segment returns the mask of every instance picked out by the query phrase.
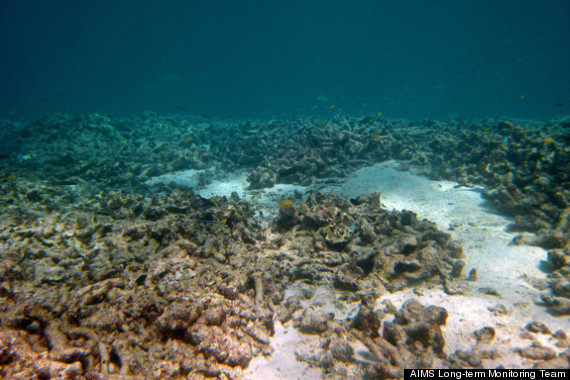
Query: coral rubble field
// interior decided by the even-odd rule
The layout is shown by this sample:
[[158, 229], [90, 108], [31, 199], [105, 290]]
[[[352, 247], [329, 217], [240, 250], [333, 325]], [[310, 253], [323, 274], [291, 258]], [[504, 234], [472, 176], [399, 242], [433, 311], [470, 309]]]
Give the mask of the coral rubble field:
[[[231, 121], [150, 114], [130, 117], [113, 117], [95, 114], [82, 117], [56, 115], [38, 120], [0, 120], [0, 377], [19, 379], [244, 379], [252, 359], [276, 355], [272, 339], [283, 326], [318, 340], [319, 349], [312, 355], [298, 354], [296, 360], [327, 378], [402, 378], [404, 368], [484, 368], [486, 362], [500, 362], [500, 352], [492, 347], [496, 331], [490, 327], [472, 330], [478, 344], [487, 347], [476, 354], [462, 351], [447, 353], [442, 329], [453, 310], [411, 298], [398, 307], [387, 301], [378, 309], [376, 301], [396, 292], [439, 288], [451, 298], [477, 286], [477, 273], [464, 271], [464, 249], [449, 233], [411, 211], [386, 210], [378, 191], [349, 198], [319, 190], [343, 180], [362, 168], [393, 159], [400, 168], [432, 179], [454, 181], [457, 187], [481, 189], [482, 196], [497, 212], [513, 218], [508, 230], [516, 232], [512, 244], [539, 246], [547, 250], [542, 269], [549, 275], [546, 282], [534, 285], [542, 291], [538, 305], [561, 320], [570, 316], [570, 121], [489, 120], [407, 121], [375, 117], [282, 121]], [[198, 190], [236, 173], [245, 173], [249, 193], [259, 194], [277, 184], [300, 185], [310, 190], [275, 202], [275, 213], [266, 213], [253, 197], [200, 195]], [[546, 334], [558, 349], [536, 345], [519, 350], [528, 367], [565, 368], [569, 365], [568, 330], [551, 331], [542, 323], [532, 322], [523, 334]], [[191, 169], [197, 172], [193, 189], [176, 183], [152, 182], [157, 177]], [[304, 305], [314, 294], [321, 288], [333, 295], [336, 313]]]

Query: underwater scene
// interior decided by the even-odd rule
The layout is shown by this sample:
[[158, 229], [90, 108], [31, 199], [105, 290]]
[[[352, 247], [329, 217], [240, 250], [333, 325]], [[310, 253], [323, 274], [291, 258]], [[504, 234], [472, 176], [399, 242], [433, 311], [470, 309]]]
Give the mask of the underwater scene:
[[404, 379], [404, 369], [472, 369], [553, 370], [541, 373], [562, 376], [570, 366], [570, 115], [570, 5], [565, 1], [340, 1], [100, 1], [96, 2], [7, 0], [0, 3], [0, 247], [0, 378], [118, 380], [145, 379]]

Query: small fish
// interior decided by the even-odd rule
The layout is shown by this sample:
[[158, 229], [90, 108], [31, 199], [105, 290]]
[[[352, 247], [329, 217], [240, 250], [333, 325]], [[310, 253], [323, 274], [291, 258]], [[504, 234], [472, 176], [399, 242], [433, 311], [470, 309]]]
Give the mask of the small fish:
[[492, 129], [489, 127], [485, 127], [481, 130], [484, 132], [488, 132]]
[[293, 205], [294, 201], [290, 199], [284, 199], [282, 200], [281, 200], [277, 203], [282, 207], [289, 207]]
[[453, 185], [453, 189], [458, 189], [463, 187], [468, 188], [474, 188], [475, 186], [469, 183], [460, 183], [462, 184], [458, 184], [454, 186]]
[[308, 121], [312, 119], [312, 116], [306, 116], [305, 115], [304, 120]]
[[558, 107], [560, 108], [564, 106], [565, 105], [561, 102], [557, 102], [559, 103], [554, 104], [554, 107]]
[[379, 117], [381, 117], [383, 113], [382, 112], [378, 112], [377, 115]]
[[192, 136], [189, 136], [183, 139], [183, 143], [187, 144], [191, 142], [193, 138]]
[[13, 175], [9, 175], [4, 178], [6, 180], [10, 181], [16, 179], [17, 177], [16, 175], [12, 174]]
[[376, 140], [381, 136], [377, 133], [371, 136], [372, 141], [373, 140]]
[[215, 226], [225, 226], [227, 222], [227, 218], [224, 218], [220, 220], [219, 221], [211, 219], [204, 219], [203, 218], [202, 223]]
[[186, 107], [182, 106], [176, 106], [176, 109], [181, 111], [185, 111], [186, 109]]
[[553, 141], [555, 140], [551, 137], [546, 137], [543, 139], [543, 143], [547, 144], [555, 142]]
[[527, 97], [524, 95], [523, 95], [519, 96], [520, 101], [521, 100], [523, 100]]
[[329, 108], [330, 111], [331, 109], [331, 111], [337, 106], [335, 105], [331, 105]]

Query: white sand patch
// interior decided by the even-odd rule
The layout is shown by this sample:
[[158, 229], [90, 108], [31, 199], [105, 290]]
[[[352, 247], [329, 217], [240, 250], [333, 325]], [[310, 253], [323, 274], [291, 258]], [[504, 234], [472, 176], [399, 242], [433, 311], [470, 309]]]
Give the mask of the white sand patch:
[[146, 182], [151, 185], [160, 183], [167, 184], [174, 183], [178, 185], [191, 188], [200, 195], [205, 198], [209, 198], [213, 196], [225, 196], [229, 198], [233, 192], [237, 193], [240, 198], [246, 197], [247, 181], [247, 173], [223, 174], [224, 179], [215, 180], [205, 186], [201, 186], [199, 180], [200, 176], [208, 175], [206, 170], [200, 170], [188, 169], [190, 170], [179, 171], [153, 177]]
[[273, 352], [270, 357], [257, 357], [252, 360], [245, 372], [247, 379], [272, 380], [298, 379], [315, 380], [321, 379], [321, 369], [310, 368], [306, 363], [297, 361], [296, 354], [300, 351], [304, 351], [315, 346], [315, 337], [302, 334], [289, 323], [284, 327], [279, 321], [275, 321], [275, 333], [271, 340], [271, 345]]
[[241, 199], [245, 199], [256, 204], [267, 220], [273, 219], [278, 213], [280, 207], [278, 203], [280, 200], [289, 199], [296, 201], [300, 201], [299, 197], [307, 191], [308, 187], [285, 184], [275, 184], [273, 187], [260, 190], [252, 190], [248, 189], [249, 184], [247, 180], [248, 172], [242, 172], [231, 174], [225, 174], [221, 175], [222, 178], [212, 180], [207, 186], [199, 186], [199, 176], [205, 174], [206, 170], [195, 170], [191, 169], [162, 175], [154, 177], [147, 181], [148, 184], [155, 184], [162, 183], [166, 184], [173, 183], [191, 188], [202, 197], [206, 198], [210, 198], [214, 196], [224, 196], [230, 199], [231, 193], [236, 193]]
[[214, 196], [225, 196], [229, 199], [232, 193], [236, 193], [241, 198], [247, 197], [247, 173], [236, 173], [238, 174], [228, 176], [222, 180], [215, 180], [204, 187], [195, 189], [202, 197], [207, 198]]
[[198, 170], [190, 169], [188, 170], [180, 171], [166, 174], [150, 178], [147, 182], [149, 185], [155, 184], [162, 183], [166, 184], [173, 183], [183, 186], [194, 188], [198, 187], [198, 175], [204, 172], [204, 170]]

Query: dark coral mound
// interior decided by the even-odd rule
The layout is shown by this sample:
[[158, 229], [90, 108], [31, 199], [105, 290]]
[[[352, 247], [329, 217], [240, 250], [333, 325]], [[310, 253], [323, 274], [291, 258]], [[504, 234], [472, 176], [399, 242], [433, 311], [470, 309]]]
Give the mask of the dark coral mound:
[[[387, 307], [389, 313], [394, 314], [392, 321], [385, 321], [382, 328], [379, 319], [385, 315], [383, 310], [374, 311], [363, 301], [356, 317], [351, 321], [342, 321], [334, 320], [322, 313], [309, 308], [304, 310], [295, 321], [298, 328], [305, 333], [318, 335], [320, 349], [310, 354], [300, 354], [297, 358], [313, 366], [321, 368], [326, 375], [332, 378], [345, 378], [354, 377], [368, 379], [391, 378], [403, 378], [405, 369], [416, 369], [433, 368], [448, 358], [443, 352], [445, 344], [441, 327], [446, 324], [447, 312], [444, 308], [433, 306], [425, 307], [413, 299], [405, 302], [399, 311], [392, 305]], [[349, 342], [360, 342], [368, 351], [367, 359], [358, 362], [355, 358], [355, 351]], [[360, 369], [355, 373], [353, 368], [357, 363]]]
[[369, 366], [366, 373], [368, 378], [403, 378], [403, 368], [414, 369], [433, 368], [436, 358], [445, 358], [443, 351], [445, 344], [441, 327], [446, 324], [448, 314], [446, 310], [440, 307], [434, 306], [425, 307], [416, 300], [408, 300], [402, 306], [401, 310], [397, 312], [393, 322], [384, 322], [381, 336], [375, 338], [369, 335], [364, 331], [354, 331], [353, 334], [365, 344], [377, 361]]
[[[438, 230], [433, 223], [426, 220], [419, 221], [414, 213], [408, 211], [396, 212], [380, 208], [380, 193], [362, 196], [352, 202], [334, 195], [325, 196], [315, 191], [299, 208], [282, 208], [271, 227], [281, 233], [278, 244], [284, 244], [290, 252], [294, 252], [296, 261], [291, 261], [293, 279], [305, 279], [315, 283], [332, 285], [338, 289], [350, 290], [363, 296], [372, 293], [376, 294], [383, 289], [392, 292], [421, 283], [447, 284], [453, 265], [462, 253], [450, 239], [449, 235]], [[284, 258], [283, 262], [290, 261]]]

